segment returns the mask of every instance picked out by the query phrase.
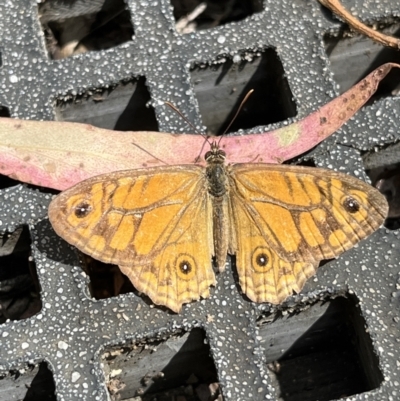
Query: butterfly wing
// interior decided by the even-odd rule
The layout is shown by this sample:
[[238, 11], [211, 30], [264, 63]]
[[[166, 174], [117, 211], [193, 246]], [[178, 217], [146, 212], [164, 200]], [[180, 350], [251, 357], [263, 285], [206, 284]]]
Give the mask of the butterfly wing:
[[105, 263], [117, 264], [138, 290], [148, 295], [154, 303], [164, 305], [178, 313], [182, 304], [209, 295], [209, 286], [215, 284], [215, 277], [210, 263], [213, 251], [212, 234], [212, 214], [210, 197], [208, 193], [203, 168], [196, 166], [172, 166], [149, 169], [116, 172], [91, 178], [82, 182], [57, 196], [51, 203], [49, 209], [49, 218], [56, 233], [83, 252]]
[[299, 166], [281, 166], [262, 164], [237, 164], [230, 169], [230, 198], [232, 213], [232, 225], [235, 230], [235, 237], [230, 247], [230, 252], [237, 254], [237, 266], [241, 288], [252, 301], [260, 302], [280, 303], [295, 291], [299, 292], [307, 279], [314, 274], [321, 260], [334, 258], [351, 247], [381, 226], [387, 214], [388, 208], [385, 197], [369, 185], [353, 177], [333, 171]]

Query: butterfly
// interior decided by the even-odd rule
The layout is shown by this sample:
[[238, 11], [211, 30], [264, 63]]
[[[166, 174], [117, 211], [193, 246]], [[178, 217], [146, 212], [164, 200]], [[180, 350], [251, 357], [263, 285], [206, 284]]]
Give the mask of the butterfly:
[[166, 166], [114, 172], [90, 178], [61, 193], [53, 199], [49, 207], [49, 219], [56, 233], [81, 251], [103, 262], [117, 265], [139, 291], [148, 295], [155, 304], [166, 306], [178, 314], [183, 304], [210, 296], [210, 287], [217, 284], [212, 262], [213, 256], [219, 272], [224, 271], [227, 254], [236, 255], [236, 267], [242, 292], [252, 301], [279, 304], [295, 292], [299, 294], [307, 279], [315, 274], [321, 260], [335, 258], [372, 233], [381, 226], [388, 212], [387, 200], [377, 189], [349, 175], [312, 167], [255, 163], [226, 165], [226, 154], [214, 141], [205, 156], [207, 166], [193, 165]]

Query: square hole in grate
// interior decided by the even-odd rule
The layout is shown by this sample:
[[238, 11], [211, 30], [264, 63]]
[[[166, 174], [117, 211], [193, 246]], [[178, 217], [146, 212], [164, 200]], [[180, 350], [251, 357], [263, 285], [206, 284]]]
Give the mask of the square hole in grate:
[[3, 401], [15, 400], [34, 401], [56, 401], [55, 386], [52, 374], [46, 362], [42, 362], [37, 365], [29, 365], [22, 369], [10, 371], [8, 375], [4, 376], [0, 376], [0, 400]]
[[83, 1], [64, 1], [46, 0], [38, 5], [39, 19], [44, 33], [46, 48], [51, 59], [60, 59], [89, 51], [97, 51], [114, 47], [131, 40], [134, 33], [130, 12], [124, 0], [110, 0], [81, 2]]
[[42, 307], [40, 296], [40, 287], [36, 271], [36, 266], [30, 259], [31, 243], [30, 234], [27, 226], [23, 226], [10, 233], [4, 232], [0, 234], [0, 323], [4, 323], [7, 319], [14, 320], [19, 320], [28, 318], [38, 313]]
[[145, 78], [142, 77], [125, 83], [121, 83], [110, 89], [100, 89], [89, 91], [77, 96], [67, 95], [62, 99], [56, 99], [56, 120], [86, 123], [102, 128], [123, 131], [158, 131], [158, 126], [153, 107], [146, 107], [150, 99], [150, 95], [145, 84]]
[[145, 401], [157, 400], [162, 401], [183, 399], [187, 401], [216, 400], [218, 396], [219, 390], [217, 371], [210, 353], [210, 348], [207, 342], [204, 330], [196, 328], [189, 332], [179, 333], [169, 336], [162, 340], [152, 340], [135, 343], [130, 346], [114, 347], [106, 351], [102, 357], [108, 389], [113, 400], [135, 399]]
[[10, 117], [10, 113], [8, 108], [0, 105], [0, 117]]
[[367, 152], [362, 156], [367, 175], [371, 178], [371, 184], [379, 190], [387, 199], [389, 206], [388, 216], [385, 222], [386, 227], [393, 230], [400, 228], [400, 143], [392, 144], [376, 152]]
[[[330, 67], [334, 74], [334, 78], [339, 87], [340, 93], [343, 93], [379, 66], [387, 62], [400, 63], [400, 52], [388, 47], [384, 47], [365, 36], [349, 31], [348, 28], [343, 27], [343, 29], [335, 34], [326, 34], [324, 37], [325, 50], [330, 61]], [[400, 71], [397, 69], [393, 69], [379, 86], [378, 90], [373, 96], [370, 101], [378, 99], [385, 96], [395, 95], [399, 93], [400, 89]], [[392, 21], [390, 25], [377, 23], [377, 30], [392, 36], [400, 36], [400, 19]]]
[[228, 132], [232, 132], [242, 129], [247, 129], [262, 125], [267, 125], [285, 120], [296, 115], [296, 107], [281, 63], [275, 49], [267, 49], [257, 54], [245, 55], [246, 59], [234, 64], [233, 59], [227, 59], [223, 62], [210, 66], [195, 66], [191, 71], [191, 78], [203, 121], [210, 134], [222, 134], [233, 118], [243, 98], [252, 89], [255, 90], [245, 104]]
[[369, 334], [365, 329], [366, 324], [354, 297], [347, 298], [339, 297], [325, 302], [318, 302], [308, 309], [297, 314], [280, 317], [270, 317], [269, 323], [263, 316], [259, 321], [260, 333], [265, 354], [269, 374], [281, 401], [326, 401], [350, 396], [378, 388], [383, 379]]
[[239, 21], [263, 10], [263, 0], [221, 0], [217, 1], [207, 0], [170, 0], [173, 7], [173, 12], [176, 23], [176, 28], [179, 33], [189, 33], [194, 31], [208, 29], [231, 22]]

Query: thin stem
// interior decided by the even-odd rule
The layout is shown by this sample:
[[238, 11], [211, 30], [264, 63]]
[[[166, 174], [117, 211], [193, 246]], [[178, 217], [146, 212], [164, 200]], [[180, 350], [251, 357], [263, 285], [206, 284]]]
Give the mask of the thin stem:
[[352, 15], [349, 11], [345, 9], [339, 0], [318, 0], [321, 4], [329, 9], [340, 17], [350, 26], [355, 30], [369, 37], [375, 41], [389, 47], [392, 47], [399, 50], [400, 48], [400, 39], [390, 36], [384, 34], [370, 28], [364, 24], [359, 20]]

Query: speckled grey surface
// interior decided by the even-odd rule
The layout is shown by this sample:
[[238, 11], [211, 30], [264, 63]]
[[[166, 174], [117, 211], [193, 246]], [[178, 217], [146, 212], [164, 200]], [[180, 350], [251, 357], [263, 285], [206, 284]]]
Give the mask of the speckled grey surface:
[[[169, 99], [198, 126], [202, 125], [190, 77], [190, 66], [196, 63], [211, 63], [218, 57], [232, 57], [274, 46], [281, 61], [297, 107], [297, 120], [304, 117], [337, 94], [337, 88], [323, 46], [323, 33], [338, 29], [339, 21], [322, 11], [318, 1], [290, 0], [264, 0], [264, 11], [240, 22], [186, 35], [176, 34], [171, 9], [167, 0], [133, 0], [129, 2], [135, 33], [132, 41], [106, 51], [92, 52], [58, 61], [48, 60], [34, 2], [20, 0], [0, 0], [0, 37], [1, 65], [0, 72], [0, 105], [8, 107], [13, 118], [53, 120], [55, 98], [115, 84], [132, 76], [145, 76], [157, 117], [160, 131], [179, 132], [187, 130], [186, 124], [171, 113], [166, 114], [161, 99]], [[75, 252], [53, 233], [45, 213], [52, 195], [21, 185], [0, 191], [0, 229], [10, 231], [22, 224], [30, 224], [33, 254], [41, 286], [42, 310], [32, 318], [0, 325], [0, 372], [18, 368], [28, 362], [46, 361], [53, 372], [58, 400], [107, 400], [108, 396], [100, 356], [106, 346], [143, 338], [153, 338], [179, 329], [204, 328], [209, 341], [225, 399], [234, 401], [276, 399], [275, 391], [270, 382], [256, 322], [261, 313], [277, 311], [269, 305], [254, 305], [241, 297], [230, 269], [221, 275], [210, 299], [185, 306], [181, 315], [170, 314], [161, 309], [150, 307], [138, 296], [129, 294], [100, 301], [92, 300], [87, 289], [88, 280], [80, 268]], [[296, 309], [296, 303], [306, 304], [329, 295], [348, 291], [358, 299], [384, 378], [378, 389], [346, 398], [350, 400], [396, 400], [400, 398], [400, 331], [399, 232], [382, 229], [336, 260], [321, 267], [316, 277], [307, 283], [302, 293], [293, 297], [280, 307]], [[314, 151], [316, 164], [353, 173], [363, 178], [363, 171], [359, 151], [398, 141], [400, 133], [400, 98], [386, 98], [363, 109], [331, 139]], [[366, 22], [393, 16], [400, 17], [400, 3], [396, 0], [359, 0], [342, 2]], [[258, 127], [248, 132], [263, 132], [266, 128]]]

